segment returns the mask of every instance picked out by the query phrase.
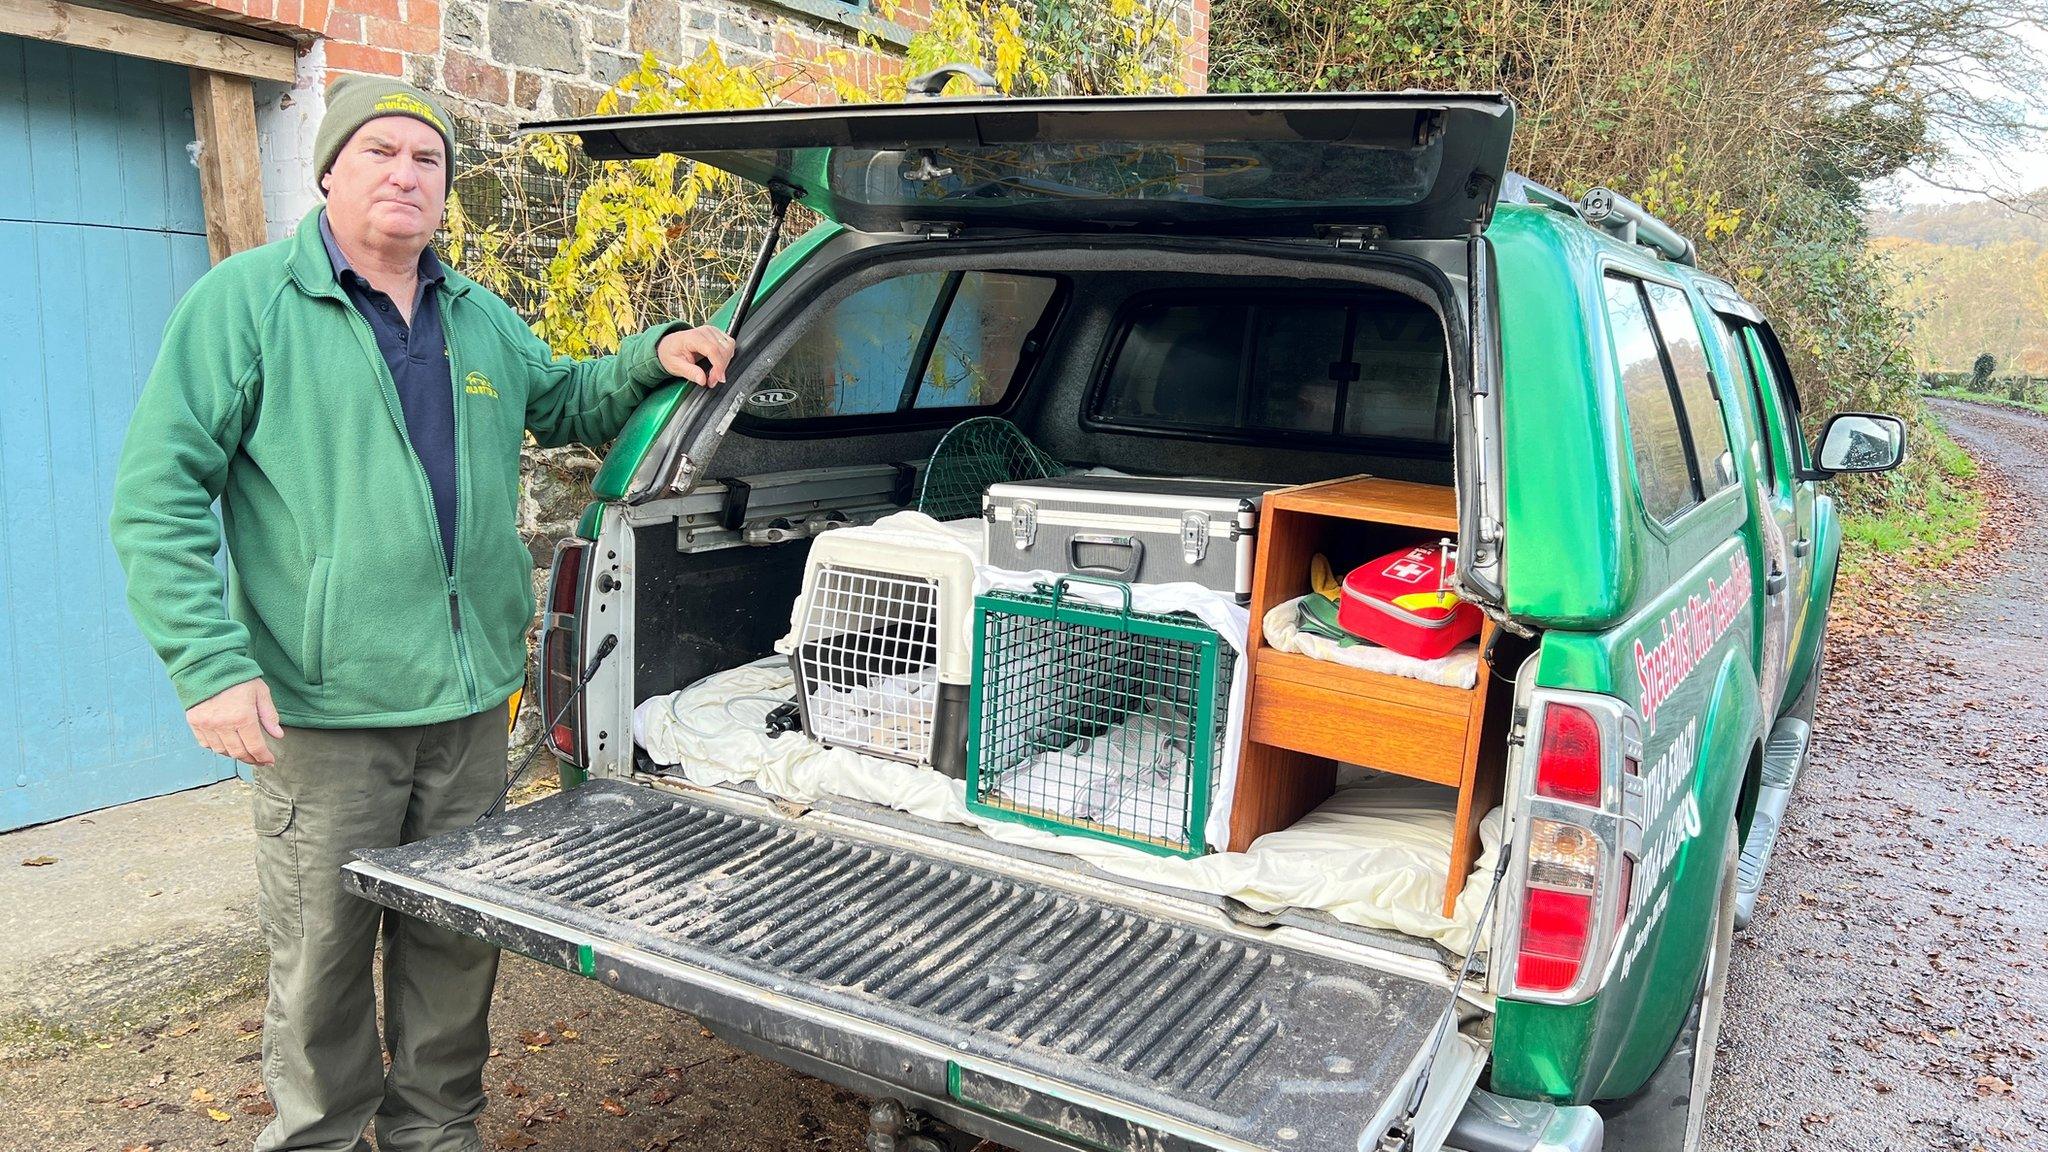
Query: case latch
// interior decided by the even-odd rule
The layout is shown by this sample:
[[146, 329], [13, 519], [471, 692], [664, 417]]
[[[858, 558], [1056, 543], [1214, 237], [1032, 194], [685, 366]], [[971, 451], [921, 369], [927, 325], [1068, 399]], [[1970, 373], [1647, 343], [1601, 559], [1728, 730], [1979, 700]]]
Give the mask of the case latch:
[[1037, 523], [1037, 506], [1035, 502], [1027, 500], [1017, 500], [1013, 509], [1012, 534], [1016, 549], [1021, 552], [1030, 550], [1035, 542]]
[[1199, 565], [1205, 557], [1210, 535], [1210, 519], [1207, 513], [1197, 510], [1190, 510], [1182, 513], [1180, 527], [1181, 542], [1184, 561], [1189, 566]]

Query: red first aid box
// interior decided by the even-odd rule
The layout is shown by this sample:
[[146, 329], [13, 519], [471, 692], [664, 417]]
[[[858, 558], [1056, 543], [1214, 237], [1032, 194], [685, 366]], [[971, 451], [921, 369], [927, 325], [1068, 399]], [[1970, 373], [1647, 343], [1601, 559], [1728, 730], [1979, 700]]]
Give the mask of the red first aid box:
[[1339, 625], [1346, 631], [1400, 653], [1422, 659], [1438, 659], [1463, 642], [1477, 636], [1483, 616], [1477, 606], [1463, 601], [1449, 590], [1454, 567], [1450, 549], [1436, 545], [1423, 545], [1388, 554], [1354, 569], [1345, 577], [1339, 607]]

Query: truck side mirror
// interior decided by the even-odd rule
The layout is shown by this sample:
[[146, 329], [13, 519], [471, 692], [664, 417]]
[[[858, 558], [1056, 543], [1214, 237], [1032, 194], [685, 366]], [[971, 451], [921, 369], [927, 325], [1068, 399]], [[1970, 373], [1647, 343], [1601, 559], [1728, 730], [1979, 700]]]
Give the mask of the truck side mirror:
[[1849, 412], [1832, 416], [1822, 430], [1815, 454], [1818, 475], [1822, 478], [1840, 473], [1873, 473], [1894, 470], [1904, 461], [1906, 446], [1906, 428], [1903, 420], [1895, 416], [1869, 413]]

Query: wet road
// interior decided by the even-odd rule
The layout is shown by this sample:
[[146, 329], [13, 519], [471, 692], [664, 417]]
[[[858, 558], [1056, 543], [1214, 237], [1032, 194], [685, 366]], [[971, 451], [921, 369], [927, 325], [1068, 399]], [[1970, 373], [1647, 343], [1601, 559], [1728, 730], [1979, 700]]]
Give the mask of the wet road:
[[1707, 1138], [1710, 1149], [2048, 1149], [2048, 1081], [2040, 1058], [2048, 1043], [2048, 587], [2048, 416], [1962, 404], [1935, 403], [1936, 414], [1992, 475], [2000, 549], [1972, 560], [1955, 587], [1897, 594], [1899, 616], [1833, 630], [1812, 760], [1801, 779], [1753, 927], [1738, 937]]

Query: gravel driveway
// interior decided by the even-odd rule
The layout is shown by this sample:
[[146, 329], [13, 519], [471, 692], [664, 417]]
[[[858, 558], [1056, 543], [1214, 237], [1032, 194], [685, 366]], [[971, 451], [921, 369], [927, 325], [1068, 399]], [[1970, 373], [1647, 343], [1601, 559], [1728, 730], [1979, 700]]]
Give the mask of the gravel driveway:
[[1937, 401], [1936, 414], [1992, 475], [1994, 532], [2005, 546], [1969, 562], [1952, 587], [1878, 594], [1897, 618], [1838, 620], [1830, 646], [1812, 761], [1802, 776], [1753, 926], [1738, 938], [1709, 1125], [1710, 1146], [1727, 1150], [2048, 1149], [2048, 1096], [2038, 1059], [2048, 1035], [2048, 595], [2040, 578], [2048, 566], [2048, 416]]

